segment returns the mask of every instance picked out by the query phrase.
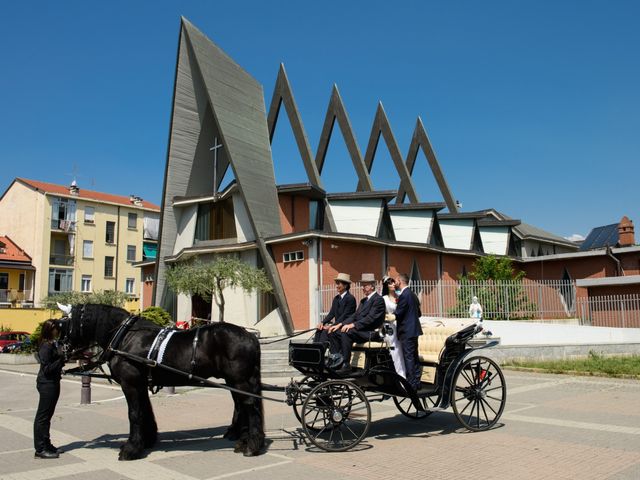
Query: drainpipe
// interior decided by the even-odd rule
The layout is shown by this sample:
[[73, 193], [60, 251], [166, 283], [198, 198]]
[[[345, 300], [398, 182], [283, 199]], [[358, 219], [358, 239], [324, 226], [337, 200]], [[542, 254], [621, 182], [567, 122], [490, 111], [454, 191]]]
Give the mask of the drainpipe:
[[119, 236], [121, 219], [120, 218], [120, 205], [117, 208], [117, 219], [116, 223], [115, 232], [116, 249], [114, 270], [115, 276], [115, 286], [114, 291], [118, 292], [118, 273], [119, 251]]
[[625, 273], [622, 267], [621, 263], [619, 259], [613, 255], [612, 250], [610, 246], [606, 246], [606, 255], [613, 260], [616, 265], [616, 275], [619, 276], [625, 276]]

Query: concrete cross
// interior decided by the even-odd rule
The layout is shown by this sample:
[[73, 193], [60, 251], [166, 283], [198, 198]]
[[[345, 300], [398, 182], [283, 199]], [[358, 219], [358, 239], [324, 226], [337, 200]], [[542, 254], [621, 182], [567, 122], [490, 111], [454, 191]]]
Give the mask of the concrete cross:
[[217, 137], [214, 137], [214, 145], [208, 150], [213, 151], [214, 159], [214, 196], [217, 195], [218, 191], [217, 170], [218, 154], [218, 148], [222, 148], [222, 144], [219, 144], [218, 141]]

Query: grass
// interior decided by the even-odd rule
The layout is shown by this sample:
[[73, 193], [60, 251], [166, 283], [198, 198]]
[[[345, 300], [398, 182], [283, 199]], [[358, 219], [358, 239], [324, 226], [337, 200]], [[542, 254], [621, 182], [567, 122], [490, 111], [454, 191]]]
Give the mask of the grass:
[[546, 371], [550, 373], [567, 373], [616, 377], [633, 377], [640, 378], [640, 356], [636, 355], [630, 356], [606, 357], [591, 351], [586, 359], [544, 361], [513, 361], [507, 362], [503, 365], [524, 368], [528, 368]]

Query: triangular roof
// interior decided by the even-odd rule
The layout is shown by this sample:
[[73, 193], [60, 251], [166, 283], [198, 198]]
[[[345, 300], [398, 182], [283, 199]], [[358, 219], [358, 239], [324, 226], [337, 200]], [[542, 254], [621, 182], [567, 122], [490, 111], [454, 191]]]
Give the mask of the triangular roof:
[[31, 263], [32, 260], [31, 257], [14, 242], [7, 236], [0, 236], [0, 244], [2, 244], [2, 250], [0, 250], [0, 261], [5, 262], [27, 262]]
[[[222, 160], [217, 166], [217, 177], [220, 181], [227, 167], [231, 167], [266, 271], [274, 287], [274, 291], [287, 330], [292, 330], [291, 318], [275, 264], [264, 242], [264, 238], [282, 234], [278, 202], [262, 86], [183, 16], [180, 34], [169, 143], [164, 183], [159, 260], [171, 256], [178, 234], [178, 227], [172, 204], [173, 198], [209, 194], [213, 194], [213, 164], [209, 156], [210, 143], [215, 135], [222, 145]], [[162, 304], [166, 290], [164, 279], [165, 262], [159, 261], [156, 274], [155, 303]]]

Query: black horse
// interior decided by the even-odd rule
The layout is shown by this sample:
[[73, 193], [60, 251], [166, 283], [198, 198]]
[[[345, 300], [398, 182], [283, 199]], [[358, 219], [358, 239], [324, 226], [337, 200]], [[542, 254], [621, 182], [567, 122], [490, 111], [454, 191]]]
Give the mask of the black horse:
[[[120, 448], [119, 460], [130, 460], [142, 458], [144, 448], [152, 447], [157, 439], [157, 426], [147, 389], [150, 383], [157, 386], [174, 386], [191, 384], [188, 378], [157, 368], [151, 368], [143, 363], [109, 352], [108, 348], [117, 332], [122, 332], [121, 326], [131, 315], [123, 309], [104, 305], [87, 304], [74, 306], [68, 316], [60, 320], [61, 343], [71, 350], [78, 351], [97, 345], [105, 352], [112, 378], [120, 384], [127, 401], [130, 430], [127, 442]], [[163, 357], [162, 364], [203, 378], [214, 377], [223, 378], [230, 387], [256, 395], [261, 395], [260, 359], [260, 346], [256, 337], [239, 326], [228, 323], [218, 323], [199, 328], [197, 342], [193, 342], [196, 334], [195, 329], [177, 332], [172, 335]], [[232, 422], [224, 437], [236, 441], [235, 450], [249, 456], [259, 455], [264, 448], [263, 408], [261, 399], [232, 392], [235, 405]], [[146, 358], [161, 328], [139, 316], [118, 342], [117, 350]]]

